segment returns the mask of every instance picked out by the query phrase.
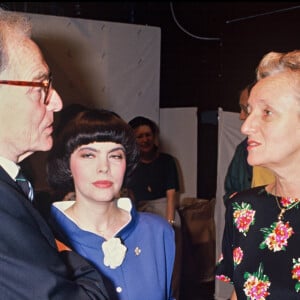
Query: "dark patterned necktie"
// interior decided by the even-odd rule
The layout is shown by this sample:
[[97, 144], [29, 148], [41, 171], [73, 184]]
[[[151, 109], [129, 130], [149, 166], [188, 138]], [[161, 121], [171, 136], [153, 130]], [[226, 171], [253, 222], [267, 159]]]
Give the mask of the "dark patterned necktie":
[[24, 176], [20, 170], [16, 178], [16, 180], [17, 184], [19, 185], [26, 196], [32, 202], [34, 197], [33, 188], [31, 184]]

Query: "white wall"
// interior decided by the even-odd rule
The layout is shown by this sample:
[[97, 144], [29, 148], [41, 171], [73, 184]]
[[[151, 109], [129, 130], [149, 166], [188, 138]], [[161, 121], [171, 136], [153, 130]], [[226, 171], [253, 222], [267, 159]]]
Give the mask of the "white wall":
[[[34, 14], [28, 14], [33, 24], [33, 39], [39, 44], [52, 71], [54, 79], [54, 88], [58, 91], [62, 98], [65, 106], [71, 103], [80, 103], [85, 105], [113, 110], [128, 121], [135, 116], [147, 114], [147, 116], [157, 122], [159, 121], [159, 98], [161, 30], [157, 27], [110, 22]], [[47, 153], [35, 153], [27, 161], [33, 173], [35, 180], [34, 184], [37, 189], [43, 189], [47, 187], [45, 179], [46, 178], [45, 165]]]
[[[215, 214], [216, 236], [216, 259], [219, 259], [221, 252], [221, 246], [225, 220], [224, 222], [225, 208], [223, 203], [224, 187], [224, 182], [227, 171], [227, 169], [232, 158], [236, 147], [245, 137], [245, 136], [241, 134], [240, 129], [242, 122], [239, 118], [239, 113], [223, 111], [222, 108], [219, 108], [218, 115], [219, 119], [218, 126], [218, 153], [217, 176], [217, 184], [216, 199]], [[229, 299], [232, 292], [232, 288], [231, 284], [226, 283], [216, 280], [215, 287], [215, 300], [225, 300]]]
[[149, 117], [158, 122], [159, 108], [160, 58], [161, 36], [161, 29], [157, 27], [83, 19], [72, 18], [35, 14], [28, 14], [33, 24], [33, 36], [42, 49], [51, 68], [54, 76], [54, 85], [61, 94], [65, 103], [83, 102], [98, 107], [114, 110], [127, 120], [146, 111]]

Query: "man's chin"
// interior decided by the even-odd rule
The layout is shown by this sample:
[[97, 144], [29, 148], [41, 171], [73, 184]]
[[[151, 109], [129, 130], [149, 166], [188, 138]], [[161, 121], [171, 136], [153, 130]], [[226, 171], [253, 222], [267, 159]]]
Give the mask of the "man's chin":
[[35, 151], [48, 151], [52, 148], [53, 144], [53, 140], [51, 136], [48, 136], [47, 139], [43, 140], [40, 144], [37, 150]]

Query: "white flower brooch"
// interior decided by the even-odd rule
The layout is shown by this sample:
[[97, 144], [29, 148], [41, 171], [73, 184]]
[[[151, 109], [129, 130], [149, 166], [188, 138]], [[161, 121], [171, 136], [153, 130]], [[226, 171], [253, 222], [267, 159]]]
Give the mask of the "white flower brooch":
[[127, 249], [121, 242], [120, 238], [119, 238], [114, 237], [102, 243], [102, 248], [104, 255], [104, 265], [111, 268], [112, 269], [114, 269], [121, 265], [125, 257], [125, 256]]

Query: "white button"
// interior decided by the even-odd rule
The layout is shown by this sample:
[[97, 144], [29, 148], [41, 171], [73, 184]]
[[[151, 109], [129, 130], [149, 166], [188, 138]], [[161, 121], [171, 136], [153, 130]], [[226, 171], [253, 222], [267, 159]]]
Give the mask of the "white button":
[[122, 288], [121, 287], [117, 287], [116, 289], [117, 293], [121, 293], [122, 292]]

